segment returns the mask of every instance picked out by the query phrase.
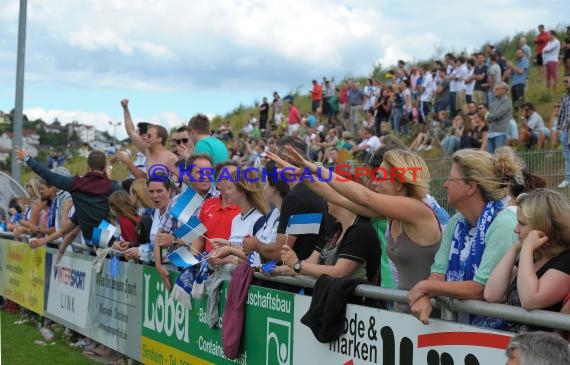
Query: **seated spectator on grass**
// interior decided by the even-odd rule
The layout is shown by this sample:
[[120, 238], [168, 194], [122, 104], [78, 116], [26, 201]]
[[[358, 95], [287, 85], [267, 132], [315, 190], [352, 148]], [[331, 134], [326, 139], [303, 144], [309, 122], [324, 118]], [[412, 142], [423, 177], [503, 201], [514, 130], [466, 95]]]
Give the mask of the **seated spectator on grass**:
[[[410, 290], [408, 298], [412, 313], [424, 324], [428, 324], [432, 308], [430, 297], [439, 295], [462, 299], [483, 299], [483, 291], [489, 275], [516, 237], [513, 232], [516, 221], [515, 213], [505, 209], [502, 200], [505, 196], [504, 179], [505, 171], [517, 170], [517, 166], [513, 166], [509, 161], [504, 161], [484, 151], [466, 149], [455, 152], [452, 158], [453, 164], [449, 176], [444, 184], [447, 191], [448, 201], [458, 212], [451, 219], [446, 228], [428, 279], [421, 281]], [[488, 318], [460, 313], [459, 318], [460, 322], [468, 322], [473, 325], [493, 328], [500, 324]]]
[[432, 149], [439, 144], [439, 142], [444, 136], [443, 123], [446, 119], [448, 114], [446, 111], [438, 113], [437, 119], [433, 114], [428, 115], [428, 125], [427, 132], [425, 133], [420, 132], [410, 147], [410, 150], [419, 152], [424, 151], [428, 151]]
[[456, 151], [460, 148], [461, 137], [463, 133], [465, 128], [465, 124], [464, 120], [468, 119], [470, 117], [460, 114], [455, 117], [452, 122], [452, 126], [448, 133], [441, 142], [442, 148], [446, 157], [449, 158]]
[[359, 153], [364, 156], [363, 160], [366, 161], [369, 157], [375, 150], [381, 146], [381, 142], [379, 138], [375, 134], [374, 136], [374, 131], [370, 128], [362, 128], [360, 132], [362, 141], [358, 145], [354, 147], [350, 150], [353, 156], [357, 156]]
[[519, 135], [519, 142], [529, 148], [533, 145], [536, 144], [538, 148], [542, 148], [546, 140], [550, 138], [550, 130], [546, 128], [542, 117], [537, 113], [533, 104], [527, 102], [522, 105], [521, 124]]
[[478, 149], [486, 151], [487, 147], [488, 126], [486, 124], [479, 114], [476, 114], [471, 116], [469, 120], [464, 120], [465, 126], [462, 135], [460, 139], [460, 145], [459, 149]]
[[[539, 189], [519, 196], [517, 200], [517, 217], [518, 223], [514, 231], [519, 237], [497, 265], [489, 277], [484, 293], [485, 300], [492, 302], [504, 302], [509, 305], [520, 306], [527, 310], [536, 309], [543, 309], [559, 312], [563, 305], [563, 301], [570, 289], [570, 205], [564, 195], [548, 189]], [[517, 323], [506, 321], [504, 329], [514, 332], [527, 331], [533, 327]]]

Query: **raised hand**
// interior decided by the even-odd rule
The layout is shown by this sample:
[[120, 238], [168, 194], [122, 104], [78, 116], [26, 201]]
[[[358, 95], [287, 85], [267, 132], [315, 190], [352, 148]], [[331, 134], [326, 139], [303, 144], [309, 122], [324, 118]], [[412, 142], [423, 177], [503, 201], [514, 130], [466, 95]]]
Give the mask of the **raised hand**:
[[129, 101], [128, 99], [124, 99], [122, 100], [121, 101], [121, 106], [124, 108], [128, 108]]

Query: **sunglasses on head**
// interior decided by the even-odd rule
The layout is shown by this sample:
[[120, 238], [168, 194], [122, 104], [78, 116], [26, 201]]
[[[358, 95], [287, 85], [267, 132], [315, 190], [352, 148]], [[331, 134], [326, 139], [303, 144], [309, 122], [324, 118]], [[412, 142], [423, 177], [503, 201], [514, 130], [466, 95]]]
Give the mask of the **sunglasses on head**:
[[173, 141], [174, 143], [179, 145], [181, 144], [185, 144], [189, 142], [189, 138], [183, 138], [179, 139], [172, 139], [172, 143]]

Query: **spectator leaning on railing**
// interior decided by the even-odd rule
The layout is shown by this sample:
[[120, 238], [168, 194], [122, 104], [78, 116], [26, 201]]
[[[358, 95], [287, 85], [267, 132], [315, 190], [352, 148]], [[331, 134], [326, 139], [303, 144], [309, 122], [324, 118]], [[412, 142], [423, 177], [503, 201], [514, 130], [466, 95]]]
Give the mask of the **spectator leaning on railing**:
[[[513, 212], [505, 209], [502, 200], [505, 196], [504, 175], [512, 175], [518, 169], [520, 175], [520, 168], [509, 159], [498, 159], [483, 150], [465, 150], [456, 151], [452, 157], [453, 164], [449, 176], [444, 185], [447, 191], [448, 201], [458, 212], [451, 219], [445, 230], [428, 279], [421, 281], [410, 290], [408, 298], [412, 313], [427, 325], [432, 311], [430, 296], [445, 296], [463, 299], [483, 299], [484, 288], [491, 272], [515, 239], [513, 229], [516, 224], [516, 218]], [[487, 318], [479, 316], [470, 316], [469, 324], [492, 328], [497, 324]], [[466, 322], [467, 318], [460, 313], [460, 322]]]

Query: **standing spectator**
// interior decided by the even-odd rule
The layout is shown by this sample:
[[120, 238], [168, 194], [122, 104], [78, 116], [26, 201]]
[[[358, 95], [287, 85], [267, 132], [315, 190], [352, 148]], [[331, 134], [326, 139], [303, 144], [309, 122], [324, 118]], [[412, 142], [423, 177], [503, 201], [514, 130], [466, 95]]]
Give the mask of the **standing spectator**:
[[267, 97], [263, 97], [262, 102], [258, 110], [259, 110], [259, 127], [262, 133], [266, 131], [267, 129], [267, 125], [269, 110], [269, 105], [267, 101]]
[[283, 114], [281, 112], [282, 101], [279, 95], [276, 91], [273, 92], [272, 111], [273, 115], [272, 117], [275, 128], [276, 128], [280, 125], [283, 118]]
[[494, 94], [495, 86], [500, 83], [502, 79], [501, 68], [497, 62], [497, 58], [496, 54], [492, 54], [489, 56], [490, 64], [487, 70], [487, 83], [483, 85], [488, 91], [487, 97], [489, 104], [493, 102], [494, 98]]
[[487, 117], [487, 122], [489, 126], [489, 131], [487, 144], [487, 148], [490, 153], [494, 153], [496, 149], [506, 146], [509, 124], [509, 122], [512, 118], [512, 103], [507, 95], [508, 85], [504, 81], [495, 86], [494, 92], [495, 100], [491, 103], [489, 113]]
[[312, 83], [313, 87], [310, 94], [311, 94], [312, 106], [312, 111], [315, 112], [319, 109], [323, 95], [322, 94], [322, 88], [320, 84], [315, 80], [313, 80]]
[[440, 68], [436, 70], [438, 78], [441, 79], [435, 91], [435, 112], [437, 113], [443, 111], [449, 111], [449, 107], [451, 98], [450, 93], [450, 80], [446, 76], [446, 72], [444, 68]]
[[430, 71], [429, 70], [429, 64], [424, 64], [422, 68], [422, 81], [419, 87], [421, 93], [420, 100], [420, 115], [419, 122], [421, 126], [421, 131], [425, 132], [426, 129], [427, 117], [430, 112], [434, 93], [436, 88], [436, 86]]
[[467, 105], [473, 101], [473, 95], [475, 83], [473, 76], [474, 75], [475, 61], [473, 58], [469, 58], [466, 63], [467, 67], [467, 75], [464, 81], [465, 85], [465, 101]]
[[343, 124], [344, 124], [347, 118], [347, 106], [348, 90], [349, 86], [348, 86], [347, 82], [343, 82], [340, 89], [339, 98], [339, 105], [340, 119]]
[[566, 36], [564, 41], [563, 52], [563, 57], [564, 67], [565, 73], [566, 73], [570, 72], [570, 26], [568, 26], [566, 32]]
[[[465, 81], [469, 79], [469, 71], [467, 66], [466, 59], [464, 56], [457, 57], [456, 66], [458, 70], [457, 75], [457, 91], [455, 103], [455, 114], [459, 113], [463, 111], [466, 101], [466, 88]], [[452, 115], [452, 119], [453, 117], [456, 115]]]
[[295, 105], [293, 99], [288, 99], [289, 106], [288, 113], [288, 134], [290, 135], [294, 135], [298, 134], [300, 127], [301, 119], [301, 115], [298, 108]]
[[340, 91], [337, 87], [334, 91], [333, 95], [328, 98], [328, 113], [327, 118], [328, 116], [328, 121], [331, 127], [336, 127], [336, 123], [338, 114], [340, 109], [339, 104], [339, 93]]
[[476, 64], [473, 75], [473, 78], [475, 81], [473, 96], [473, 101], [477, 104], [483, 103], [487, 103], [486, 88], [483, 84], [486, 84], [487, 67], [485, 64], [485, 55], [479, 52], [476, 56]]
[[570, 152], [568, 144], [569, 143], [568, 132], [570, 125], [570, 73], [566, 73], [564, 77], [563, 83], [566, 90], [565, 94], [562, 97], [560, 105], [560, 111], [558, 116], [557, 129], [558, 130], [563, 150], [564, 166], [564, 179], [558, 186], [558, 188], [566, 188], [570, 186]]
[[529, 72], [529, 62], [527, 58], [526, 58], [522, 49], [517, 49], [515, 55], [516, 55], [516, 59], [514, 64], [509, 61], [509, 67], [512, 71], [513, 75], [511, 90], [512, 101], [514, 105], [515, 109], [519, 109], [520, 105], [524, 102], [524, 95]]
[[556, 32], [552, 29], [549, 33], [549, 39], [547, 44], [543, 49], [542, 57], [545, 66], [546, 88], [549, 89], [555, 90], [557, 85], [558, 77], [558, 62], [560, 50], [560, 42], [557, 38]]
[[543, 57], [543, 50], [548, 42], [549, 40], [549, 33], [545, 31], [544, 25], [539, 25], [538, 28], [539, 33], [536, 37], [534, 41], [536, 48], [536, 64], [541, 71], [544, 64]]
[[523, 52], [524, 56], [528, 61], [530, 66], [532, 52], [530, 46], [528, 46], [527, 41], [528, 40], [524, 37], [520, 37], [519, 40], [519, 47]]
[[190, 131], [190, 137], [195, 145], [195, 154], [208, 154], [212, 159], [214, 165], [229, 159], [227, 149], [224, 143], [218, 139], [210, 135], [210, 122], [207, 116], [201, 114], [197, 114], [191, 118], [188, 124]]
[[351, 131], [353, 136], [358, 135], [358, 131], [360, 127], [360, 112], [366, 100], [366, 96], [362, 90], [360, 89], [359, 85], [356, 81], [352, 80], [350, 83], [350, 87], [348, 91], [347, 98], [347, 106], [349, 109], [349, 128], [346, 128]]

